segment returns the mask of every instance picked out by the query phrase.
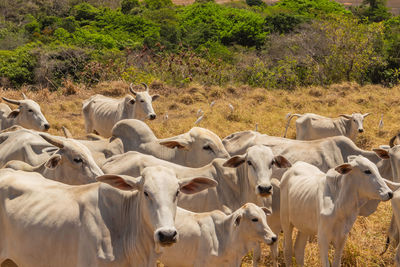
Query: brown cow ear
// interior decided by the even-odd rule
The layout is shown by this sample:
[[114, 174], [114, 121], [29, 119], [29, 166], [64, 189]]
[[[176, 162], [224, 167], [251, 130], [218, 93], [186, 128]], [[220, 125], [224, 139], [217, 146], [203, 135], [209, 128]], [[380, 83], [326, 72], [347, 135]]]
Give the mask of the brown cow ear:
[[262, 207], [262, 209], [267, 216], [272, 215], [272, 210], [271, 209], [266, 207]]
[[182, 138], [180, 139], [165, 141], [160, 142], [159, 144], [167, 147], [173, 149], [175, 148], [187, 150], [189, 149], [189, 142], [186, 140]]
[[237, 168], [238, 167], [245, 162], [245, 156], [243, 155], [241, 156], [234, 156], [227, 160], [223, 165], [225, 167]]
[[6, 117], [10, 119], [12, 118], [16, 118], [20, 113], [20, 110], [18, 109], [14, 110]]
[[161, 95], [156, 94], [152, 96], [152, 101], [153, 101], [157, 100], [160, 96]]
[[292, 166], [290, 162], [284, 157], [279, 155], [274, 158], [274, 164], [279, 168], [288, 168]]
[[238, 214], [235, 219], [234, 222], [234, 226], [239, 226], [241, 222], [242, 216], [241, 214]]
[[387, 150], [379, 148], [376, 148], [372, 150], [381, 158], [384, 159], [389, 159], [390, 157], [389, 152]]
[[346, 163], [341, 165], [340, 165], [335, 168], [335, 170], [341, 174], [345, 174], [349, 173], [352, 169], [353, 168], [351, 164]]
[[129, 176], [123, 175], [105, 174], [107, 175], [103, 175], [96, 177], [96, 180], [100, 182], [109, 184], [109, 185], [119, 189], [121, 190], [128, 191], [137, 190], [141, 188], [142, 182], [142, 176], [135, 178]]

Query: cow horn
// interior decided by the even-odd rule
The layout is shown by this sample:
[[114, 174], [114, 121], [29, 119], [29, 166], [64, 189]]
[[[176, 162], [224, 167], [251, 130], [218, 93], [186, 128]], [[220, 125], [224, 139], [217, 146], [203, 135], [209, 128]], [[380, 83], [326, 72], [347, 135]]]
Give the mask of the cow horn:
[[12, 104], [19, 105], [20, 105], [20, 101], [6, 98], [7, 97], [2, 97], [3, 100]]
[[398, 134], [396, 135], [395, 135], [391, 138], [389, 142], [389, 146], [392, 147], [394, 146], [394, 142], [396, 138], [397, 138], [399, 134]]
[[149, 89], [149, 88], [147, 84], [145, 83], [141, 83], [145, 88], [148, 93]]
[[24, 99], [28, 99], [26, 95], [22, 92], [21, 93]]
[[133, 83], [131, 83], [129, 87], [129, 90], [132, 94], [136, 96], [136, 92], [133, 90]]
[[64, 146], [64, 145], [63, 141], [60, 140], [49, 135], [42, 134], [38, 134], [49, 143], [57, 147], [62, 149]]

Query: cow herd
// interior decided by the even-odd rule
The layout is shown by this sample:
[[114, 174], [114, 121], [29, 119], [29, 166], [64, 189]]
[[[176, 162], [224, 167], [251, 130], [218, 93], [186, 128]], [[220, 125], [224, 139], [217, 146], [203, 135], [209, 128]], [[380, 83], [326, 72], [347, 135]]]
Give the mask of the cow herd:
[[[2, 99], [18, 108], [14, 110], [2, 102], [0, 107], [0, 186], [0, 263], [8, 259], [18, 266], [155, 266], [160, 262], [166, 266], [240, 266], [243, 257], [253, 250], [253, 266], [257, 266], [261, 255], [260, 242], [270, 246], [273, 266], [278, 266], [278, 235], [283, 232], [283, 252], [286, 266], [304, 265], [304, 252], [307, 242], [316, 235], [322, 266], [330, 266], [329, 253], [330, 244], [335, 250], [331, 266], [340, 266], [344, 245], [357, 216], [368, 216], [376, 210], [380, 202], [392, 200], [393, 215], [387, 239], [398, 243], [400, 222], [400, 153], [399, 136], [394, 136], [389, 143], [371, 151], [362, 150], [353, 143], [358, 134], [363, 132], [363, 121], [369, 114], [354, 113], [333, 119], [314, 114], [289, 114], [285, 134], [292, 118], [299, 117], [296, 121], [297, 140], [271, 136], [254, 131], [236, 132], [222, 139], [207, 128], [195, 127], [179, 135], [160, 140], [144, 121], [157, 119], [151, 103], [160, 96], [149, 94], [149, 87], [143, 83], [146, 91], [136, 92], [130, 87], [130, 94], [118, 100], [97, 94], [84, 101], [82, 111], [89, 139], [75, 139], [65, 130], [65, 136], [56, 136], [46, 133], [50, 126], [37, 103], [23, 95], [24, 100]], [[400, 250], [398, 247], [395, 260], [396, 266], [400, 266]], [[292, 244], [293, 228], [297, 229], [296, 243]]]

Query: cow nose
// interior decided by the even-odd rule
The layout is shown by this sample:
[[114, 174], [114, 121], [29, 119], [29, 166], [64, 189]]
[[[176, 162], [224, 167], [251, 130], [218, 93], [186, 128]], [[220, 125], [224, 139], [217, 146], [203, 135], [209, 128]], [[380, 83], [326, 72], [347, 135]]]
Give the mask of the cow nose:
[[276, 242], [277, 240], [277, 236], [275, 236], [271, 238], [272, 244]]
[[150, 114], [149, 117], [150, 120], [154, 120], [156, 117], [156, 115], [154, 114]]
[[162, 245], [169, 245], [177, 242], [177, 231], [175, 230], [166, 230], [158, 232], [158, 236], [159, 240]]
[[50, 128], [50, 125], [49, 124], [45, 124], [44, 127], [46, 131]]
[[257, 186], [258, 191], [260, 195], [267, 195], [271, 194], [272, 186], [264, 186], [258, 185], [260, 186]]
[[362, 129], [358, 129], [358, 132], [361, 133], [365, 130]]
[[389, 192], [388, 195], [389, 199], [392, 199], [393, 197], [393, 192]]

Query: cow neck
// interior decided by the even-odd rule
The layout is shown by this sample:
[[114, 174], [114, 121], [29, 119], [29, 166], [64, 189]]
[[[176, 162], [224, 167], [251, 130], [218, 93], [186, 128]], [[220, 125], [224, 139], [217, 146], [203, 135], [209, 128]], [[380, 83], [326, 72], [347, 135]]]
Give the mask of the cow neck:
[[[343, 135], [351, 139], [352, 139], [355, 137], [353, 133], [352, 135], [351, 129], [351, 125], [352, 121], [353, 120], [342, 117], [339, 117], [336, 123], [334, 121], [334, 123], [339, 132]], [[344, 128], [344, 132], [343, 130]]]
[[365, 204], [369, 199], [364, 199], [359, 197], [358, 191], [354, 190], [350, 185], [352, 184], [357, 186], [357, 183], [353, 181], [357, 178], [353, 177], [343, 177], [346, 175], [338, 175], [333, 179], [336, 179], [335, 184], [336, 190], [334, 198], [334, 207], [332, 213], [329, 215], [336, 218], [336, 220], [341, 221], [346, 223], [345, 229], [348, 233], [357, 217], [361, 206]]
[[239, 191], [240, 207], [248, 202], [251, 202], [255, 204], [259, 204], [258, 201], [255, 191], [252, 187], [249, 181], [248, 172], [248, 165], [244, 162], [242, 165], [237, 168], [237, 172], [239, 187]]
[[[126, 102], [126, 98], [130, 95], [126, 95], [126, 96], [120, 99], [116, 100], [117, 102], [118, 100], [118, 105], [117, 110], [122, 111], [121, 117], [121, 121], [123, 119], [129, 119], [134, 118], [134, 114], [129, 114], [125, 104]], [[135, 102], [134, 106], [136, 104]]]
[[[154, 250], [155, 244], [153, 238], [153, 231], [147, 225], [143, 218], [140, 194], [138, 191], [128, 192], [122, 191], [106, 185], [102, 184], [99, 189], [100, 195], [99, 201], [107, 210], [105, 215], [108, 217], [102, 218], [110, 232], [110, 236], [113, 247], [113, 252], [115, 256], [115, 261], [120, 262], [127, 259], [127, 266], [146, 266], [151, 254]], [[122, 247], [118, 246], [122, 243]]]

